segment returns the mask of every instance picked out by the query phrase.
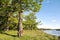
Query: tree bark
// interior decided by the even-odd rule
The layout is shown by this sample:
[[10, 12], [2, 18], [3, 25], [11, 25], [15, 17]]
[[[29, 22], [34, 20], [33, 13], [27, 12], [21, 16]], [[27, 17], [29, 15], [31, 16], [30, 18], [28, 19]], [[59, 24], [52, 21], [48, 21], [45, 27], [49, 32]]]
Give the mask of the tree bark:
[[7, 13], [6, 16], [7, 16], [6, 27], [6, 31], [10, 30], [9, 29], [9, 21], [10, 13]]
[[19, 12], [19, 16], [18, 27], [18, 37], [22, 36], [23, 31], [22, 24], [22, 12], [23, 11]]
[[20, 5], [19, 16], [18, 27], [18, 37], [22, 36], [23, 31], [22, 24], [22, 11], [23, 13], [22, 9], [22, 5], [20, 4], [22, 4], [22, 0], [18, 0], [18, 2]]

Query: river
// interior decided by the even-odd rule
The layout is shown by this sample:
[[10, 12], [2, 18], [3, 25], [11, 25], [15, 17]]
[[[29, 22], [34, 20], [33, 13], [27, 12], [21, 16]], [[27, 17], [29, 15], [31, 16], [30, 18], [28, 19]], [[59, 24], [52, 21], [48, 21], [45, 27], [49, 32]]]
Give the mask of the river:
[[44, 30], [44, 32], [52, 35], [59, 36], [60, 36], [60, 30]]

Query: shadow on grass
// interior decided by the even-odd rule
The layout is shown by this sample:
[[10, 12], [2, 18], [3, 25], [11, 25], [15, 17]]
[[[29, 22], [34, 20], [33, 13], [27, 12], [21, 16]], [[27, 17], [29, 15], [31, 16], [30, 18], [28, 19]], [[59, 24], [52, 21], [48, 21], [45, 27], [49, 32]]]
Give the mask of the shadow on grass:
[[59, 35], [58, 40], [60, 40], [60, 36]]
[[14, 37], [19, 37], [16, 35], [12, 35], [7, 33], [1, 32], [0, 33], [3, 34]]

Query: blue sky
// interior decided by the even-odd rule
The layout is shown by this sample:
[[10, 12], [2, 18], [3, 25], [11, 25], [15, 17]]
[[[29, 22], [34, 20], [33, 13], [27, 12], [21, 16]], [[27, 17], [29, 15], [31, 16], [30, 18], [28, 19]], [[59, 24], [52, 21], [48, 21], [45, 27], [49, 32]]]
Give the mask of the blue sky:
[[56, 28], [60, 28], [60, 0], [44, 0], [42, 4], [42, 8], [41, 9], [36, 15], [38, 19], [36, 20], [39, 21], [41, 20], [43, 24], [40, 26], [40, 25], [37, 27], [41, 28], [39, 27], [46, 28], [52, 28], [52, 29]]

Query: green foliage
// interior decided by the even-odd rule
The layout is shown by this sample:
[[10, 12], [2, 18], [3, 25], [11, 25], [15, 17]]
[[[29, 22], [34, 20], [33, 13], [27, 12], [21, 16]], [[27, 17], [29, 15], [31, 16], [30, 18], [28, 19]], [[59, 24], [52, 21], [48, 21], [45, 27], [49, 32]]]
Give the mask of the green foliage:
[[36, 18], [37, 19], [35, 15], [35, 13], [31, 13], [27, 15], [24, 17], [23, 26], [24, 24], [24, 29], [29, 29], [30, 30], [37, 29], [37, 26], [38, 22], [36, 22]]
[[[0, 0], [0, 16], [1, 16], [5, 18], [0, 19], [0, 25], [4, 25], [4, 26], [0, 26], [3, 27], [3, 28], [7, 26], [9, 26], [10, 28], [15, 28], [15, 26], [17, 26], [18, 25], [18, 18], [19, 18], [18, 14], [21, 10], [23, 13], [24, 11], [32, 11], [32, 12], [38, 12], [40, 9], [42, 4], [42, 2], [43, 0]], [[26, 16], [26, 18], [29, 17], [28, 20], [26, 19], [27, 20], [27, 23], [25, 22], [26, 24], [28, 23], [30, 25], [30, 24], [34, 26], [35, 29], [37, 23], [35, 23], [36, 20], [35, 19], [36, 19], [36, 17], [33, 17], [34, 14], [32, 16], [32, 13], [28, 15], [31, 15], [31, 18], [29, 16]], [[18, 13], [16, 14], [16, 12]], [[16, 16], [14, 16], [16, 14]], [[32, 22], [34, 23], [32, 24]], [[33, 24], [34, 24], [34, 25]]]
[[6, 19], [6, 17], [4, 16], [0, 16], [0, 30], [3, 30], [5, 25]]
[[13, 0], [12, 3], [13, 8], [14, 7], [17, 12], [17, 10], [20, 11], [25, 11], [30, 10], [35, 12], [40, 10], [41, 6], [43, 0]]

